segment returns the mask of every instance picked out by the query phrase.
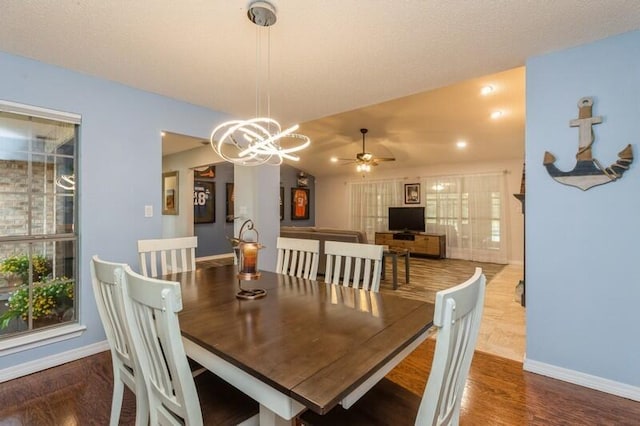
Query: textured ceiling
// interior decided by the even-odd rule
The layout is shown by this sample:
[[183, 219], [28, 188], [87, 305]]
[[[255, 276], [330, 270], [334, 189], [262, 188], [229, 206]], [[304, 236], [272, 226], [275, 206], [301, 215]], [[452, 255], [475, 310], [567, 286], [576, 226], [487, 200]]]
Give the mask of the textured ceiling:
[[[636, 0], [505, 0], [449, 1], [421, 0], [273, 0], [279, 20], [271, 30], [271, 115], [285, 126], [295, 122], [310, 124], [315, 120], [524, 65], [526, 58], [640, 28], [640, 2]], [[58, 0], [0, 0], [0, 50], [83, 72], [242, 117], [255, 115], [256, 47], [256, 28], [246, 19], [247, 0], [140, 0], [136, 1]], [[374, 124], [358, 122], [340, 129], [323, 129], [324, 134], [359, 140], [359, 127], [370, 127], [372, 143], [375, 137]], [[392, 143], [399, 139], [394, 135], [382, 135]], [[407, 154], [401, 150], [392, 154], [402, 159]]]

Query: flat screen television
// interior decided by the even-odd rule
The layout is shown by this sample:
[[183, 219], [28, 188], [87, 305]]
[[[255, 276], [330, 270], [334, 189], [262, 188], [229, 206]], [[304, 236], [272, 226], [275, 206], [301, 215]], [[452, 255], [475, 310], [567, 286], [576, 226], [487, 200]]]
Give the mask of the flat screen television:
[[414, 232], [425, 232], [425, 207], [389, 207], [388, 221], [389, 227], [389, 231]]

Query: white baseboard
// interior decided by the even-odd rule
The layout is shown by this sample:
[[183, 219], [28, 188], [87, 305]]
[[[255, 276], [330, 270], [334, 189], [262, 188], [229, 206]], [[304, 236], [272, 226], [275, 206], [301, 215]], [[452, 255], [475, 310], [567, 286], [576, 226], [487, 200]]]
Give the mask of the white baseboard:
[[105, 340], [90, 345], [60, 353], [43, 358], [0, 370], [0, 383], [17, 378], [60, 365], [102, 352], [110, 349], [107, 341]]
[[593, 389], [640, 402], [640, 387], [633, 386], [580, 372], [563, 368], [533, 360], [525, 359], [523, 365], [523, 369], [527, 371]]
[[196, 260], [197, 261], [217, 260], [222, 259], [230, 258], [234, 257], [234, 255], [232, 251], [231, 253], [227, 253], [215, 255], [201, 257], [197, 257]]

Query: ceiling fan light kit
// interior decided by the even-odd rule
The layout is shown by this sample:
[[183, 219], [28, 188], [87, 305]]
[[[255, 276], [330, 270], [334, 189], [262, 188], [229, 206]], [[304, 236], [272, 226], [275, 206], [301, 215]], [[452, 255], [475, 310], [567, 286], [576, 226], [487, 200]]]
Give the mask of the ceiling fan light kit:
[[[245, 166], [257, 166], [262, 164], [279, 165], [286, 159], [293, 161], [298, 161], [299, 157], [293, 154], [309, 146], [311, 142], [307, 136], [295, 133], [299, 126], [296, 124], [283, 130], [278, 122], [270, 117], [259, 117], [259, 110], [260, 96], [256, 89], [256, 118], [245, 120], [230, 120], [219, 125], [211, 132], [210, 143], [215, 153], [228, 162]], [[250, 21], [259, 27], [269, 27], [275, 24], [277, 20], [276, 10], [271, 3], [264, 1], [255, 1], [249, 5], [247, 15]], [[267, 111], [270, 112], [270, 102], [269, 85], [267, 79]], [[267, 55], [267, 68], [270, 69], [270, 46]], [[258, 78], [260, 73], [256, 72], [256, 88], [259, 89]], [[256, 58], [258, 58], [259, 47], [260, 43], [258, 41]], [[270, 74], [268, 69], [267, 78]], [[256, 59], [257, 67], [259, 61]]]

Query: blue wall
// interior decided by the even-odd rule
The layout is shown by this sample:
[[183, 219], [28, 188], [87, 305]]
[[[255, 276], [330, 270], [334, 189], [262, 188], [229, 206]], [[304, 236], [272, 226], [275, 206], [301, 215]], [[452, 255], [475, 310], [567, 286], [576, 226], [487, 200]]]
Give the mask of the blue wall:
[[[0, 361], [0, 370], [51, 355], [75, 349], [104, 340], [104, 332], [97, 313], [90, 282], [89, 262], [92, 255], [97, 254], [108, 260], [126, 262], [138, 269], [136, 242], [142, 238], [159, 238], [162, 234], [161, 213], [161, 165], [162, 161], [161, 130], [194, 135], [209, 134], [215, 124], [229, 117], [207, 109], [24, 58], [0, 52], [0, 99], [82, 114], [82, 122], [80, 130], [78, 183], [79, 189], [79, 270], [80, 323], [88, 327], [82, 337], [2, 357]], [[151, 218], [144, 218], [144, 205], [152, 205], [155, 215]]]
[[[640, 258], [637, 246], [640, 241], [640, 170], [638, 146], [640, 139], [640, 32], [632, 32], [568, 50], [529, 59], [527, 63], [526, 142], [526, 228], [527, 360], [635, 387], [636, 397], [640, 383], [640, 341], [638, 329], [640, 322], [640, 283], [635, 267]], [[593, 154], [604, 166], [616, 162], [618, 152], [631, 143], [637, 160], [621, 180], [584, 191], [557, 183], [547, 173], [542, 165], [544, 152], [549, 151], [557, 157], [556, 165], [565, 172], [573, 168], [578, 147], [578, 129], [569, 127], [569, 121], [578, 117], [577, 101], [586, 95], [594, 98], [593, 114], [603, 116], [603, 123], [594, 126], [595, 140]]]

